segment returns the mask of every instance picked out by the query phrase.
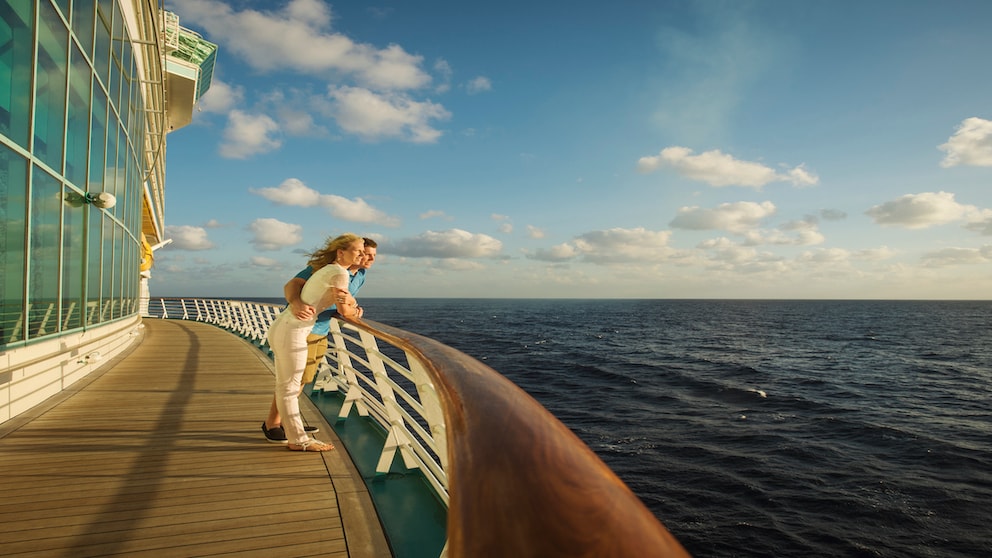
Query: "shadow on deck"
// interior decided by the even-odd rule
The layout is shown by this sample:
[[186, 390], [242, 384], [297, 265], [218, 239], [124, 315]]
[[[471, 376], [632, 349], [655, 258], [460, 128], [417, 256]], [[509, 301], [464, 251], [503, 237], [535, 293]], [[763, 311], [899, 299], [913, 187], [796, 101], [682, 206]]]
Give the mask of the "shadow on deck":
[[[364, 482], [343, 449], [324, 453], [297, 453], [265, 441], [259, 428], [273, 396], [272, 363], [250, 344], [214, 326], [199, 323], [146, 319], [142, 341], [130, 352], [44, 404], [0, 426], [0, 547], [4, 556], [129, 556], [322, 556], [355, 558], [391, 556]], [[320, 426], [319, 439], [342, 445], [309, 399], [300, 400], [305, 422]]]

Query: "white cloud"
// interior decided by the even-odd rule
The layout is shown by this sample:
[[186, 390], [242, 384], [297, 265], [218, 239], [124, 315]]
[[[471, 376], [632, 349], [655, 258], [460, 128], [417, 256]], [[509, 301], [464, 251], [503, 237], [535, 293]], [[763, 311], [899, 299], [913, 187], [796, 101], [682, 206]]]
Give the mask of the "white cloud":
[[924, 254], [921, 259], [924, 266], [929, 267], [941, 267], [959, 265], [985, 264], [992, 263], [992, 246], [986, 246], [980, 249], [962, 248], [948, 248]]
[[174, 249], [195, 251], [206, 250], [214, 248], [214, 244], [207, 238], [207, 231], [201, 227], [182, 225], [165, 227], [165, 237], [173, 239], [173, 242], [166, 246]]
[[508, 222], [503, 222], [496, 228], [500, 233], [507, 234], [511, 234], [514, 229], [513, 224]]
[[797, 261], [801, 262], [818, 263], [828, 263], [832, 264], [845, 263], [849, 262], [852, 256], [851, 252], [845, 249], [839, 248], [827, 248], [818, 250], [805, 252], [798, 257]]
[[320, 0], [292, 0], [276, 10], [235, 9], [218, 0], [172, 0], [173, 5], [182, 18], [205, 28], [209, 37], [221, 45], [223, 50], [240, 58], [252, 68], [262, 71], [290, 70], [310, 75], [345, 76], [366, 87], [391, 90], [420, 88], [429, 85], [431, 78], [422, 68], [422, 57], [409, 54], [401, 46], [393, 44], [381, 49], [369, 44], [359, 43], [330, 28], [333, 21], [330, 5]]
[[437, 93], [444, 93], [450, 90], [453, 71], [449, 63], [443, 59], [438, 59], [434, 65], [434, 70], [440, 77], [438, 85], [435, 86], [434, 91]]
[[420, 102], [400, 93], [379, 93], [363, 88], [343, 86], [332, 86], [328, 93], [335, 103], [332, 112], [341, 130], [358, 136], [367, 141], [376, 141], [384, 139], [399, 139], [416, 143], [435, 143], [443, 133], [431, 125], [432, 120], [447, 120], [452, 115], [441, 105], [428, 101]]
[[399, 226], [400, 222], [398, 218], [392, 217], [370, 205], [361, 198], [349, 199], [335, 195], [321, 195], [321, 205], [327, 208], [332, 215], [340, 219], [355, 222], [374, 223], [389, 227]]
[[419, 215], [420, 219], [424, 220], [434, 218], [439, 218], [449, 221], [453, 219], [452, 217], [447, 215], [444, 211], [438, 210], [429, 210], [424, 212]]
[[667, 231], [653, 231], [642, 228], [626, 229], [615, 228], [606, 230], [592, 231], [575, 237], [571, 242], [562, 243], [549, 249], [536, 252], [531, 258], [546, 261], [562, 261], [578, 258], [587, 262], [603, 264], [616, 263], [624, 263], [634, 265], [641, 263], [654, 263], [667, 260], [674, 252], [668, 245], [671, 233]]
[[267, 251], [273, 251], [302, 242], [302, 226], [294, 224], [287, 223], [271, 218], [260, 218], [252, 222], [246, 229], [253, 233], [251, 242], [258, 250]]
[[[992, 215], [976, 220], [966, 224], [965, 228], [969, 230], [975, 231], [984, 236], [992, 236]], [[992, 213], [988, 210], [984, 210], [982, 215]]]
[[886, 246], [882, 246], [877, 248], [859, 250], [852, 253], [852, 258], [856, 260], [869, 261], [882, 261], [890, 259], [896, 256], [896, 251]]
[[459, 229], [451, 229], [446, 231], [427, 231], [417, 236], [400, 240], [391, 245], [388, 250], [390, 254], [408, 257], [462, 258], [489, 258], [496, 257], [502, 249], [502, 244], [499, 240], [484, 234], [475, 234]]
[[945, 168], [960, 165], [985, 166], [992, 166], [992, 121], [974, 117], [964, 119], [946, 144], [939, 145], [938, 149], [947, 153], [940, 165]]
[[527, 234], [529, 238], [536, 239], [540, 239], [546, 236], [545, 231], [537, 227], [531, 225], [527, 225]]
[[713, 209], [701, 208], [697, 206], [679, 208], [677, 215], [668, 225], [674, 228], [693, 230], [724, 230], [737, 233], [741, 233], [759, 226], [762, 220], [775, 214], [777, 209], [771, 200], [759, 203], [751, 202], [741, 202], [725, 203]]
[[814, 226], [810, 228], [800, 229], [791, 229], [783, 228], [776, 230], [757, 230], [744, 232], [743, 237], [746, 244], [751, 245], [814, 245], [823, 243], [825, 238]]
[[304, 207], [313, 207], [317, 206], [326, 208], [331, 215], [340, 219], [354, 222], [375, 223], [383, 226], [392, 227], [399, 226], [400, 220], [396, 217], [390, 216], [384, 212], [375, 208], [359, 197], [352, 200], [341, 196], [329, 194], [323, 194], [307, 186], [301, 180], [290, 178], [282, 182], [279, 186], [254, 189], [250, 187], [249, 191], [281, 205]]
[[290, 178], [283, 181], [278, 187], [268, 187], [256, 189], [249, 188], [249, 191], [276, 203], [283, 205], [306, 207], [318, 206], [320, 203], [321, 194], [305, 185], [302, 181], [294, 178]]
[[796, 186], [809, 186], [817, 184], [819, 180], [817, 176], [811, 173], [802, 165], [781, 173], [760, 163], [738, 160], [718, 150], [708, 151], [695, 156], [690, 148], [673, 146], [664, 149], [656, 156], [648, 156], [640, 158], [637, 165], [640, 172], [649, 173], [664, 167], [671, 167], [679, 174], [693, 180], [702, 181], [714, 186], [729, 186], [734, 185], [752, 187], [758, 189], [771, 182], [789, 182]]
[[281, 263], [277, 260], [261, 256], [254, 256], [249, 259], [251, 265], [254, 267], [261, 267], [265, 268], [274, 267], [276, 268], [281, 267]]
[[232, 110], [228, 116], [228, 124], [224, 134], [224, 141], [220, 147], [220, 154], [227, 158], [244, 159], [257, 154], [277, 150], [281, 145], [281, 141], [272, 137], [279, 132], [279, 126], [273, 119], [266, 115], [251, 115], [239, 110]]
[[211, 82], [209, 89], [199, 100], [197, 104], [197, 109], [202, 112], [223, 114], [231, 110], [244, 100], [244, 91], [242, 87], [230, 85], [223, 81], [215, 77]]
[[965, 220], [975, 220], [982, 219], [984, 212], [974, 206], [958, 204], [954, 199], [954, 194], [942, 191], [916, 194], [908, 194], [891, 201], [873, 207], [866, 212], [877, 224], [885, 226], [899, 226], [911, 229], [920, 229]]
[[824, 209], [819, 212], [820, 217], [828, 221], [837, 221], [846, 219], [847, 215], [845, 211], [830, 209]]
[[489, 78], [482, 76], [478, 76], [469, 81], [466, 85], [466, 92], [471, 95], [492, 90], [492, 84]]

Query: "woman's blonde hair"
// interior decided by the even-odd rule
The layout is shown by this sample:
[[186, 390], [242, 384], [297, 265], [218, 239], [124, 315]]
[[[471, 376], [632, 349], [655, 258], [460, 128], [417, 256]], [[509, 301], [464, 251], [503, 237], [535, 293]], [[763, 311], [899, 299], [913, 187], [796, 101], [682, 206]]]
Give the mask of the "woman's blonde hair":
[[323, 247], [309, 254], [308, 264], [314, 272], [331, 263], [335, 263], [338, 249], [345, 249], [352, 243], [356, 241], [361, 241], [362, 237], [351, 233], [347, 233], [333, 238], [329, 238]]

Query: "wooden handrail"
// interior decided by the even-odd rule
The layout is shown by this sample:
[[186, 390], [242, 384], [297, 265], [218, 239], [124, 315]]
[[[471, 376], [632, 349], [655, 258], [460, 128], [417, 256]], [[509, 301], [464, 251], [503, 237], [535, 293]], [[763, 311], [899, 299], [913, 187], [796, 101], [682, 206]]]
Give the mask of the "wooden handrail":
[[431, 339], [372, 321], [342, 319], [420, 358], [440, 398], [447, 427], [449, 504], [447, 533], [449, 558], [473, 558], [494, 556], [521, 557], [686, 557], [690, 555], [624, 483], [580, 439], [533, 398], [490, 367], [465, 354]]

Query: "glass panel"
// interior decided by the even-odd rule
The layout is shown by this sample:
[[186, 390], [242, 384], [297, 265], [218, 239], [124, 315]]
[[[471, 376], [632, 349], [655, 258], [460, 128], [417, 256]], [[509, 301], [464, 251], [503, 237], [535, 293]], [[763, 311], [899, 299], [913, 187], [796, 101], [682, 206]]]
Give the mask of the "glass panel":
[[40, 158], [52, 168], [62, 173], [62, 164], [64, 133], [68, 31], [57, 14], [48, 2], [39, 2], [40, 11], [38, 35], [39, 39], [37, 72], [35, 94], [35, 108], [34, 155]]
[[66, 20], [68, 20], [69, 12], [69, 0], [54, 0], [61, 12], [65, 17]]
[[105, 174], [103, 184], [103, 191], [114, 193], [116, 192], [116, 176], [117, 144], [118, 135], [116, 132], [115, 120], [113, 120], [113, 113], [110, 111], [109, 116], [111, 120], [107, 135], [106, 157], [104, 163]]
[[0, 346], [24, 339], [24, 301], [25, 251], [27, 170], [27, 160], [0, 143]]
[[88, 215], [87, 272], [86, 294], [87, 306], [90, 310], [86, 315], [86, 325], [92, 325], [98, 322], [99, 315], [91, 310], [95, 308], [99, 308], [102, 294], [101, 289], [102, 282], [101, 275], [104, 271], [102, 263], [102, 252], [103, 226], [104, 212], [93, 209]]
[[72, 31], [82, 46], [83, 50], [87, 55], [91, 55], [94, 43], [95, 3], [93, 0], [74, 0], [73, 4], [72, 23]]
[[[58, 332], [59, 270], [59, 250], [61, 206], [63, 205], [62, 185], [59, 181], [37, 166], [33, 169], [30, 204], [31, 226], [29, 232], [29, 256], [28, 300], [29, 306], [27, 339]], [[81, 208], [82, 200], [78, 196], [70, 201]]]
[[33, 44], [32, 29], [33, 23], [32, 4], [31, 0], [14, 0], [0, 3], [0, 132], [27, 150], [30, 125], [29, 115]]
[[[126, 197], [126, 162], [128, 149], [127, 140], [123, 128], [118, 127], [118, 153], [116, 169], [116, 182], [115, 189], [112, 193], [116, 196]], [[116, 205], [108, 211], [119, 217], [122, 213], [123, 205], [119, 206]]]
[[130, 130], [128, 123], [130, 119], [130, 107], [132, 96], [131, 88], [133, 87], [135, 73], [134, 72], [134, 67], [132, 47], [129, 40], [123, 41], [123, 52], [121, 60], [124, 80], [122, 82], [121, 104], [120, 117], [124, 122], [125, 130]]
[[[63, 209], [62, 270], [62, 329], [66, 330], [80, 327], [82, 323], [83, 301], [85, 226], [84, 220], [87, 212], [100, 214], [99, 210], [87, 204], [64, 204]], [[70, 197], [80, 195], [72, 190], [66, 187], [66, 195]]]
[[103, 319], [108, 320], [120, 317], [121, 249], [121, 242], [120, 227], [108, 217], [103, 224], [103, 302], [106, 313]]
[[104, 192], [105, 151], [107, 131], [107, 100], [102, 90], [94, 78], [89, 163], [89, 182], [87, 190], [93, 192]]
[[108, 19], [108, 21], [113, 8], [114, 0], [99, 0], [98, 5], [102, 15]]
[[137, 260], [136, 262], [137, 246], [132, 236], [125, 237], [125, 247], [126, 251], [124, 271], [124, 296], [125, 302], [124, 315], [129, 315], [135, 313], [137, 309], [137, 285], [139, 274], [139, 268]]
[[109, 28], [109, 22], [110, 12], [105, 12], [101, 11], [95, 25], [96, 33], [95, 49], [93, 57], [94, 66], [105, 87], [109, 80], [109, 67], [111, 44]]
[[89, 65], [78, 48], [73, 44], [71, 63], [66, 148], [66, 166], [65, 175], [68, 180], [80, 189], [87, 189], [86, 178], [86, 166], [88, 154], [90, 123], [90, 95], [91, 73]]
[[114, 227], [115, 236], [113, 248], [114, 258], [113, 272], [114, 278], [114, 290], [112, 291], [113, 305], [113, 318], [116, 319], [122, 317], [122, 304], [124, 273], [123, 251], [124, 245], [124, 234], [123, 227], [118, 225]]
[[120, 87], [122, 75], [122, 60], [123, 36], [124, 32], [123, 27], [123, 19], [119, 8], [119, 4], [115, 2], [114, 5], [113, 15], [114, 19], [111, 27], [112, 31], [111, 35], [112, 43], [112, 60], [110, 66], [110, 79], [108, 93], [111, 103], [114, 108], [120, 109]]

